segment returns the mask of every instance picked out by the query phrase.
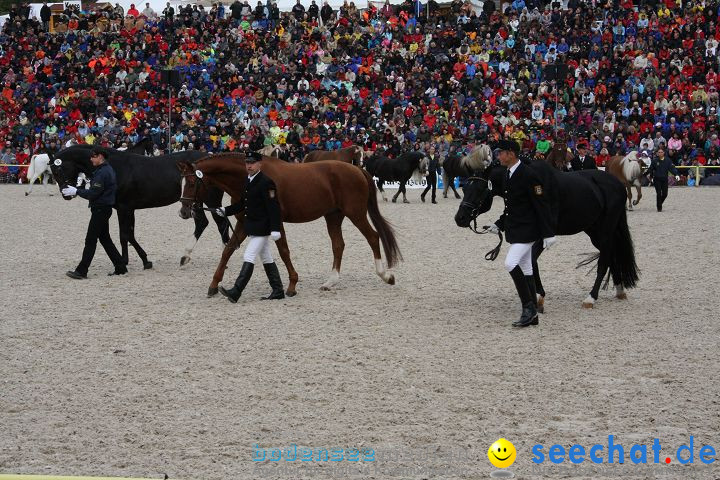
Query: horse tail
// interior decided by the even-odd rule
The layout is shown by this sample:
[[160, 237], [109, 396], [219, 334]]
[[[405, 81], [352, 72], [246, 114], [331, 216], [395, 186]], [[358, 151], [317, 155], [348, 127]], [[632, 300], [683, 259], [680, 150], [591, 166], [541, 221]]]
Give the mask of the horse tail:
[[614, 235], [611, 264], [619, 277], [619, 284], [627, 289], [635, 287], [639, 279], [639, 269], [636, 263], [633, 240], [632, 239], [627, 221], [626, 211], [622, 207], [620, 218]]
[[362, 171], [367, 181], [369, 197], [368, 198], [368, 211], [371, 221], [378, 233], [385, 253], [388, 269], [394, 266], [403, 259], [396, 240], [394, 230], [392, 226], [382, 215], [379, 210], [377, 199], [377, 189], [372, 177], [368, 172], [363, 169]]

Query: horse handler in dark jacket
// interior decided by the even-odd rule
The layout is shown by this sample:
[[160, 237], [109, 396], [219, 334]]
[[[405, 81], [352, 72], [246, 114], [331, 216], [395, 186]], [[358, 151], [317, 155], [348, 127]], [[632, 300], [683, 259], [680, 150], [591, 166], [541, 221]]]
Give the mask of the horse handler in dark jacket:
[[116, 269], [108, 275], [122, 275], [127, 273], [127, 269], [118, 250], [111, 239], [109, 232], [109, 220], [112, 214], [112, 206], [114, 205], [117, 187], [116, 177], [113, 168], [105, 162], [106, 154], [104, 150], [97, 148], [92, 150], [90, 159], [95, 169], [92, 175], [89, 189], [78, 189], [72, 186], [67, 186], [62, 189], [62, 194], [69, 197], [77, 195], [88, 200], [91, 213], [91, 217], [88, 227], [81, 261], [74, 271], [67, 271], [67, 276], [74, 279], [85, 279], [96, 250], [98, 239]]
[[540, 178], [531, 167], [524, 164], [518, 159], [519, 145], [513, 140], [502, 140], [499, 145], [499, 159], [501, 164], [507, 168], [503, 189], [504, 193], [505, 207], [503, 215], [494, 225], [486, 226], [484, 230], [495, 233], [503, 229], [506, 233], [506, 238], [510, 245], [505, 262], [505, 266], [513, 280], [523, 307], [521, 318], [512, 324], [515, 327], [526, 327], [532, 325], [538, 325], [537, 296], [532, 264], [532, 247], [536, 241], [543, 240], [543, 247], [547, 249], [557, 241], [551, 226], [551, 210]]
[[281, 238], [281, 211], [274, 182], [261, 172], [262, 156], [249, 154], [245, 159], [248, 174], [244, 201], [222, 208], [215, 209], [217, 214], [223, 216], [230, 216], [240, 213], [244, 208], [244, 230], [248, 237], [248, 242], [244, 255], [244, 263], [232, 289], [227, 290], [221, 286], [219, 291], [233, 303], [237, 302], [252, 275], [256, 258], [260, 256], [272, 290], [271, 294], [262, 300], [275, 299], [281, 299], [285, 297], [282, 281], [277, 267], [272, 257], [270, 240], [276, 241]]

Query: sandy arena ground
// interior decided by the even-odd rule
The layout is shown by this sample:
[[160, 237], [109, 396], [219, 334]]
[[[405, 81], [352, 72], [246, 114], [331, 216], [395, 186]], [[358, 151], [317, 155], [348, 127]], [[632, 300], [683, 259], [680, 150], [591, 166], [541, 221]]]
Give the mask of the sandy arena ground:
[[[156, 268], [145, 272], [132, 250], [129, 276], [107, 278], [112, 266], [100, 246], [87, 281], [73, 281], [64, 275], [80, 258], [89, 212], [83, 199], [66, 202], [39, 189], [25, 199], [22, 186], [1, 186], [0, 195], [2, 296], [0, 312], [0, 473], [125, 476], [182, 479], [315, 478], [487, 478], [493, 470], [486, 451], [501, 436], [517, 447], [516, 479], [535, 475], [595, 478], [619, 475], [629, 478], [720, 478], [719, 466], [700, 463], [700, 447], [710, 443], [720, 452], [718, 322], [720, 210], [720, 188], [671, 188], [664, 213], [656, 213], [652, 188], [629, 218], [642, 274], [640, 285], [622, 302], [604, 290], [593, 311], [579, 308], [594, 278], [574, 268], [580, 254], [593, 251], [587, 236], [565, 237], [540, 260], [549, 299], [539, 327], [520, 330], [509, 327], [519, 314], [518, 300], [500, 257], [494, 264], [482, 259], [497, 239], [457, 228], [452, 220], [460, 201], [440, 198], [438, 205], [420, 203], [418, 190], [409, 191], [410, 204], [381, 204], [382, 213], [395, 224], [405, 261], [394, 271], [398, 284], [389, 287], [375, 275], [368, 245], [349, 221], [344, 226], [346, 246], [340, 285], [332, 292], [319, 291], [331, 267], [331, 249], [323, 221], [286, 227], [299, 278], [298, 297], [272, 302], [258, 301], [269, 289], [263, 270], [258, 268], [239, 304], [204, 296], [221, 248], [215, 225], [198, 244], [191, 264], [181, 269], [178, 261], [193, 224], [177, 217], [178, 206], [137, 212], [136, 232]], [[626, 449], [626, 464], [607, 471], [589, 470], [590, 461], [560, 469], [546, 460], [540, 472], [532, 462], [531, 446], [543, 443], [545, 455], [552, 444], [607, 445], [610, 433]], [[374, 462], [270, 461], [270, 448], [293, 447], [315, 449], [373, 449]], [[657, 436], [672, 464], [632, 465], [628, 452], [633, 443], [650, 445]], [[679, 467], [674, 451], [694, 435], [695, 465]], [[231, 263], [225, 284], [231, 284], [243, 260], [238, 253]], [[267, 450], [265, 462], [252, 461], [256, 445]], [[499, 200], [483, 223], [496, 218], [503, 205]], [[114, 213], [110, 229], [117, 240], [117, 221]]]

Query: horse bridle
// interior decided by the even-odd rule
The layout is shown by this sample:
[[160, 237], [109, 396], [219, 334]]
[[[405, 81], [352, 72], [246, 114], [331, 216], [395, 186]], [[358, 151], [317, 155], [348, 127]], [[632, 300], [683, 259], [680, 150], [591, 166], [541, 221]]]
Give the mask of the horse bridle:
[[[192, 201], [192, 206], [190, 207], [194, 210], [200, 210], [215, 213], [216, 209], [212, 208], [203, 207], [202, 202], [198, 200], [198, 190], [200, 183], [206, 191], [208, 189], [204, 182], [204, 175], [202, 171], [198, 169], [196, 163], [189, 164], [193, 167], [193, 173], [182, 175], [183, 178], [195, 177], [193, 198], [190, 198], [181, 196], [179, 200]], [[234, 236], [236, 236], [232, 223], [227, 217], [225, 217]]]
[[[471, 208], [471, 213], [470, 214], [472, 225], [468, 225], [468, 228], [476, 234], [485, 234], [490, 232], [484, 231], [478, 231], [477, 226], [477, 218], [480, 214], [480, 209], [491, 193], [492, 186], [490, 181], [484, 178], [477, 176], [472, 176], [467, 178], [466, 183], [471, 183], [478, 180], [485, 182], [486, 186], [485, 190], [481, 196], [476, 207], [471, 203], [465, 200], [461, 201], [461, 207]], [[489, 261], [494, 261], [497, 257], [504, 239], [503, 238], [502, 232], [498, 231], [498, 235], [500, 240], [498, 245], [493, 249], [486, 253], [485, 259]]]

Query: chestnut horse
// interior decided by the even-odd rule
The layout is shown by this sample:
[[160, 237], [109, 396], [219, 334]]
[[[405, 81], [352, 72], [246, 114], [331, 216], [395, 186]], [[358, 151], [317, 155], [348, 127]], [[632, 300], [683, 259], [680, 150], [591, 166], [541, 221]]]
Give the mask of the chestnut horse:
[[[627, 156], [613, 156], [606, 162], [605, 171], [611, 174], [617, 178], [622, 182], [626, 189], [628, 201], [627, 209], [633, 211], [633, 206], [638, 204], [642, 197], [640, 178], [642, 177], [643, 170], [636, 151], [632, 151]], [[637, 199], [633, 202], [631, 186], [636, 187]]]
[[[328, 290], [338, 283], [344, 245], [341, 225], [346, 216], [365, 237], [373, 252], [376, 273], [382, 280], [391, 285], [395, 283], [394, 275], [385, 271], [381, 257], [380, 242], [384, 249], [388, 268], [392, 268], [402, 257], [398, 247], [392, 227], [380, 213], [376, 196], [376, 187], [369, 174], [346, 163], [335, 161], [326, 161], [307, 164], [288, 163], [276, 158], [263, 156], [262, 171], [276, 183], [283, 222], [306, 223], [324, 216], [333, 251], [333, 263], [330, 277], [320, 289]], [[181, 201], [197, 205], [204, 200], [208, 188], [218, 187], [230, 195], [233, 203], [243, 200], [247, 175], [244, 153], [214, 155], [195, 161], [178, 161], [178, 166], [186, 180]], [[238, 214], [237, 227], [225, 248], [208, 291], [208, 296], [215, 295], [222, 280], [229, 258], [247, 236], [242, 229], [243, 216]], [[276, 243], [282, 259], [288, 269], [289, 281], [286, 295], [295, 296], [298, 276], [291, 262], [283, 226], [282, 237]], [[368, 214], [377, 231], [368, 222]]]
[[325, 160], [336, 160], [362, 167], [364, 163], [364, 152], [362, 147], [355, 146], [354, 146], [332, 151], [314, 150], [308, 153], [303, 159], [303, 163], [307, 163]]

